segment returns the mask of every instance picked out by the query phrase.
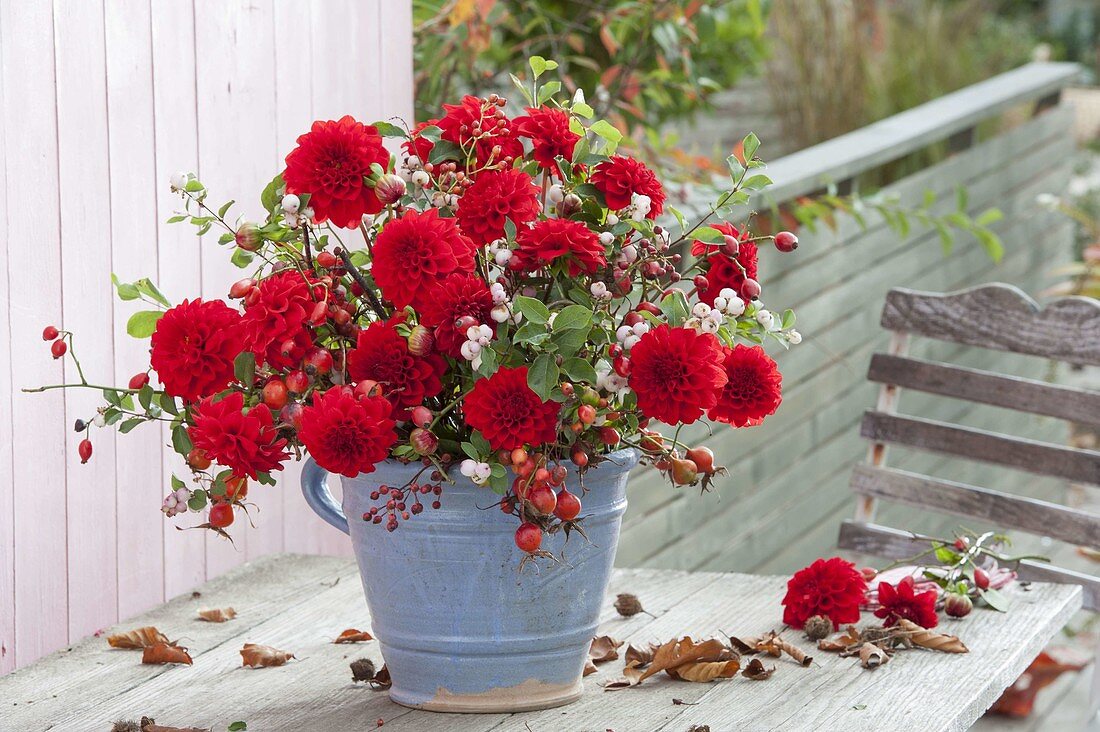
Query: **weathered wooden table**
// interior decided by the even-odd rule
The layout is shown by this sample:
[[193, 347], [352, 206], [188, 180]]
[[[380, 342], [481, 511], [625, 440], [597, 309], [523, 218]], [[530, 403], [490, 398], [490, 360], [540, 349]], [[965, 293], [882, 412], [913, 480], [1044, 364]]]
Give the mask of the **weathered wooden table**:
[[[92, 638], [0, 679], [0, 731], [52, 730], [107, 731], [115, 720], [151, 717], [162, 725], [203, 727], [222, 732], [235, 720], [247, 721], [249, 732], [276, 730], [344, 731], [373, 729], [382, 718], [385, 730], [560, 732], [647, 732], [653, 729], [686, 732], [694, 725], [709, 725], [711, 730], [964, 730], [980, 716], [1082, 604], [1078, 586], [1037, 584], [1013, 588], [1011, 612], [974, 611], [965, 621], [947, 621], [944, 630], [960, 635], [972, 652], [955, 656], [917, 650], [899, 653], [888, 665], [870, 672], [857, 667], [858, 660], [815, 651], [810, 668], [779, 658], [772, 678], [757, 682], [740, 677], [707, 685], [672, 680], [661, 674], [634, 688], [606, 693], [599, 684], [621, 674], [622, 660], [608, 662], [586, 680], [586, 695], [574, 705], [552, 710], [504, 715], [446, 715], [408, 710], [389, 701], [386, 694], [352, 682], [348, 662], [365, 656], [381, 664], [376, 642], [336, 646], [331, 641], [346, 628], [371, 626], [356, 568], [351, 560], [282, 554], [254, 562], [206, 584], [197, 594], [181, 597], [110, 631], [153, 625], [191, 649], [194, 666], [142, 666], [140, 652], [110, 649], [104, 638]], [[644, 570], [617, 571], [610, 591], [637, 593], [649, 613], [621, 619], [608, 601], [601, 632], [637, 645], [687, 635], [697, 638], [760, 633], [779, 627], [785, 577]], [[266, 644], [295, 653], [296, 658], [283, 668], [243, 669], [239, 652], [245, 641]], [[236, 620], [215, 624], [197, 620], [198, 608], [228, 606], [239, 611]]]

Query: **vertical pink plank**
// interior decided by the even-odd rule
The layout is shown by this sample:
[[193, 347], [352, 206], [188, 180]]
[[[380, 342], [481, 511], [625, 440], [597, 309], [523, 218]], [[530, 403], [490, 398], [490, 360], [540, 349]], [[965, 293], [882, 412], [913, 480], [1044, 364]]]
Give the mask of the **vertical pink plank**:
[[[157, 274], [157, 220], [152, 85], [152, 58], [149, 0], [113, 0], [105, 3], [110, 170], [112, 267], [123, 282]], [[162, 550], [164, 522], [159, 510], [166, 482], [161, 467], [161, 431], [156, 425], [142, 425], [117, 442], [118, 590], [120, 616], [125, 617], [164, 601]], [[125, 321], [131, 312], [152, 306], [129, 303], [116, 309], [115, 381], [124, 385], [133, 374], [147, 368], [149, 341], [130, 338], [125, 332]]]
[[[109, 208], [106, 192], [109, 175], [103, 8], [99, 3], [56, 4], [54, 26], [56, 68], [63, 297], [66, 328], [75, 333], [74, 348], [88, 379], [109, 379], [113, 371], [111, 255]], [[115, 432], [109, 429], [90, 429], [87, 434], [94, 444], [94, 458], [82, 466], [74, 450], [69, 450], [67, 503], [69, 634], [74, 640], [115, 622], [118, 616], [115, 534], [117, 529], [114, 501], [105, 500], [104, 491], [113, 492], [115, 477]], [[101, 392], [76, 388], [66, 394], [64, 425], [72, 425], [77, 418], [92, 421], [96, 408], [104, 403]], [[79, 382], [79, 375], [73, 363], [66, 363], [66, 382]], [[70, 444], [82, 436], [70, 435]], [[102, 185], [89, 185], [89, 181], [101, 181]]]
[[[166, 224], [166, 220], [182, 206], [179, 196], [170, 191], [168, 181], [175, 171], [195, 171], [198, 164], [198, 148], [195, 89], [195, 45], [192, 2], [184, 0], [151, 0], [153, 66], [153, 95], [156, 138], [156, 164], [155, 181], [159, 250], [159, 285], [171, 303], [177, 303], [186, 298], [192, 299], [201, 293], [201, 242], [188, 223]], [[164, 538], [164, 590], [166, 599], [190, 590], [205, 580], [205, 530], [177, 530], [202, 523], [205, 517], [194, 514], [185, 514], [172, 519], [165, 519]], [[171, 448], [169, 430], [165, 427], [161, 436], [161, 448], [165, 478], [175, 472], [186, 481], [187, 469], [182, 460]], [[161, 489], [169, 490], [167, 483]]]
[[[14, 544], [15, 539], [12, 398], [13, 387], [11, 354], [13, 350], [9, 345], [6, 352], [0, 354], [0, 448], [0, 675], [14, 670], [16, 661], [15, 628], [15, 567]], [[5, 116], [0, 112], [0, 201], [4, 201], [0, 215], [0, 272], [4, 273], [0, 278], [0, 342], [12, 344], [9, 321], [10, 309], [10, 294], [8, 276], [10, 270], [9, 229], [10, 223], [8, 216]], [[7, 108], [4, 90], [4, 74], [0, 68], [0, 110]], [[0, 50], [4, 47], [4, 24], [0, 22]]]
[[[254, 220], [260, 216], [259, 193], [276, 172], [276, 133], [273, 123], [276, 81], [274, 67], [276, 52], [273, 9], [270, 0], [238, 1], [222, 3], [196, 3], [196, 11], [199, 153], [202, 180], [211, 188], [211, 201], [223, 201], [235, 197], [238, 201], [229, 218], [243, 215]], [[237, 543], [236, 551], [215, 536], [208, 539], [207, 574], [216, 574], [246, 558], [282, 550], [282, 498], [275, 488], [252, 484], [248, 498], [260, 508], [253, 512], [254, 530], [239, 518], [232, 532]], [[243, 275], [229, 263], [230, 250], [218, 248], [212, 235], [204, 244], [203, 271], [204, 296], [223, 298], [232, 282]]]
[[14, 608], [17, 660], [22, 666], [63, 645], [68, 639], [65, 490], [67, 427], [63, 424], [64, 396], [60, 391], [23, 395], [18, 388], [62, 381], [63, 369], [42, 349], [41, 330], [48, 321], [62, 325], [56, 114], [52, 4], [4, 2], [0, 4], [0, 26], [3, 30], [2, 62], [6, 103], [2, 109], [6, 139], [12, 142], [6, 158], [8, 228], [12, 246], [7, 268], [12, 394], [11, 418], [16, 426], [11, 433], [14, 531]]
[[384, 118], [396, 116], [412, 125], [414, 116], [413, 94], [414, 88], [412, 3], [408, 2], [388, 2], [381, 4], [381, 16], [378, 26], [380, 33], [379, 46], [381, 55], [380, 78], [382, 82], [381, 97], [382, 105], [379, 115]]

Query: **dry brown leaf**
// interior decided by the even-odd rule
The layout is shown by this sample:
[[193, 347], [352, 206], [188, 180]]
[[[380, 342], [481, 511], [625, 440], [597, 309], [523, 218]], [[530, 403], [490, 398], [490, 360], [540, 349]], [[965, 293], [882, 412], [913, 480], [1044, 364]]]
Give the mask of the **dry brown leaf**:
[[199, 618], [205, 621], [219, 623], [228, 621], [236, 617], [237, 613], [231, 606], [226, 608], [202, 609], [198, 611]]
[[859, 650], [859, 656], [861, 663], [864, 668], [873, 669], [885, 664], [890, 660], [890, 656], [880, 647], [872, 643], [864, 643]]
[[592, 662], [591, 658], [585, 660], [586, 661], [583, 669], [582, 676], [587, 676], [598, 672], [596, 665]]
[[770, 668], [766, 668], [759, 658], [752, 658], [742, 672], [743, 676], [752, 680], [763, 680], [768, 678], [775, 672], [775, 665]]
[[792, 645], [773, 631], [773, 632], [761, 639], [757, 646], [757, 650], [767, 653], [774, 657], [779, 657], [784, 653], [788, 655], [796, 662], [805, 667], [810, 665], [813, 659], [796, 646]]
[[909, 633], [909, 638], [914, 645], [929, 649], [947, 653], [967, 653], [968, 649], [959, 638], [926, 629], [906, 619], [901, 619], [898, 623], [898, 627]]
[[169, 643], [168, 638], [161, 633], [158, 629], [152, 626], [147, 626], [125, 632], [108, 636], [107, 641], [111, 647], [123, 649], [139, 649], [155, 645], [159, 643]]
[[741, 667], [738, 660], [733, 659], [726, 661], [715, 661], [697, 662], [684, 664], [674, 669], [667, 670], [672, 677], [692, 682], [709, 682], [719, 678], [734, 678]]
[[384, 663], [382, 667], [370, 682], [373, 687], [381, 689], [392, 687], [392, 680], [387, 666]]
[[717, 639], [711, 639], [698, 644], [689, 637], [667, 642], [656, 649], [653, 660], [647, 670], [641, 675], [640, 681], [661, 671], [667, 671], [688, 663], [707, 661], [730, 660], [732, 652], [727, 646]]
[[618, 648], [622, 646], [623, 641], [619, 641], [605, 635], [594, 638], [590, 647], [589, 656], [593, 663], [597, 664], [616, 659], [619, 657]]
[[188, 727], [184, 728], [164, 726], [151, 723], [140, 728], [141, 732], [211, 732], [210, 728], [204, 728]]
[[240, 652], [242, 659], [242, 665], [254, 668], [281, 666], [286, 664], [289, 660], [294, 658], [294, 654], [268, 646], [251, 643], [246, 643]]
[[153, 719], [146, 717], [142, 717], [140, 723], [127, 720], [120, 720], [115, 722], [111, 729], [111, 732], [211, 732], [209, 728], [205, 728], [187, 727], [185, 728], [157, 725]]
[[192, 665], [192, 659], [188, 654], [187, 649], [173, 644], [162, 642], [143, 648], [142, 664], [181, 664]]
[[843, 651], [848, 649], [857, 644], [863, 642], [858, 629], [853, 625], [849, 625], [843, 634], [834, 639], [823, 639], [818, 642], [818, 646], [819, 650], [831, 652]]
[[624, 655], [624, 660], [627, 665], [638, 667], [644, 667], [653, 661], [654, 654], [658, 647], [656, 644], [650, 643], [644, 649], [639, 649], [632, 645], [628, 645]]
[[1031, 714], [1037, 693], [1042, 689], [1054, 682], [1062, 673], [1079, 671], [1087, 665], [1087, 658], [1056, 658], [1052, 653], [1057, 653], [1059, 649], [1051, 649], [1051, 654], [1045, 651], [1040, 653], [1016, 682], [1003, 693], [990, 709], [990, 713], [1022, 718]]
[[352, 628], [343, 631], [332, 643], [338, 644], [353, 643], [373, 640], [373, 637], [367, 632]]
[[763, 637], [753, 636], [737, 637], [731, 636], [729, 639], [731, 647], [739, 653], [743, 655], [752, 655], [759, 652], [758, 646]]

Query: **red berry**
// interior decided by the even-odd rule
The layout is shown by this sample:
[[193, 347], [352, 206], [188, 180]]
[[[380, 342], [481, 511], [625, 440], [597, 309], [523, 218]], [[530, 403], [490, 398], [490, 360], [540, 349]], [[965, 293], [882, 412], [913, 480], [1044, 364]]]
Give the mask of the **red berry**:
[[638, 323], [644, 322], [644, 317], [636, 311], [630, 311], [624, 317], [622, 323], [623, 325], [632, 326]]
[[44, 328], [42, 335], [43, 340], [46, 341], [54, 340], [58, 337], [59, 333], [58, 329], [54, 326], [50, 325]]
[[859, 569], [860, 574], [867, 583], [873, 581], [878, 574], [877, 570], [871, 567], [864, 567]]
[[93, 451], [92, 442], [88, 439], [83, 439], [78, 446], [78, 451], [82, 464], [87, 463], [91, 456]]
[[609, 446], [617, 445], [621, 439], [619, 432], [615, 428], [607, 427], [600, 428], [600, 438], [603, 443]]
[[263, 400], [266, 405], [273, 410], [280, 410], [287, 404], [288, 398], [288, 389], [285, 383], [280, 379], [275, 378], [269, 381], [264, 387], [262, 391]]
[[280, 411], [280, 417], [281, 421], [297, 430], [301, 428], [302, 415], [304, 411], [304, 407], [299, 403], [293, 402], [288, 404]]
[[328, 304], [325, 302], [319, 302], [314, 305], [309, 318], [310, 325], [318, 326], [322, 325], [328, 319]]
[[198, 448], [194, 448], [187, 454], [186, 461], [191, 468], [195, 470], [206, 470], [211, 466], [212, 462], [205, 452]]
[[516, 466], [522, 466], [528, 461], [528, 453], [524, 448], [520, 447], [518, 448], [514, 448], [511, 452], [511, 463]]
[[231, 287], [229, 293], [230, 299], [240, 299], [245, 297], [256, 285], [256, 281], [250, 277], [236, 281]]
[[131, 377], [128, 383], [128, 388], [132, 390], [139, 390], [145, 387], [149, 382], [149, 374], [142, 372], [144, 373], [138, 373]]
[[515, 543], [520, 550], [530, 553], [536, 551], [541, 544], [543, 531], [538, 525], [531, 522], [525, 522], [520, 525], [515, 534]]
[[551, 476], [550, 483], [554, 485], [559, 485], [563, 484], [567, 476], [568, 471], [563, 465], [556, 465], [551, 471]]
[[736, 257], [739, 253], [739, 240], [731, 235], [723, 235], [723, 244], [721, 247], [721, 251], [725, 254], [731, 257]]
[[375, 380], [365, 379], [355, 384], [354, 393], [358, 398], [364, 398], [381, 395], [381, 387]]
[[710, 448], [703, 446], [688, 449], [686, 452], [686, 457], [696, 464], [698, 470], [707, 475], [711, 475], [715, 472], [714, 461], [714, 453]]
[[595, 421], [596, 415], [595, 407], [585, 404], [578, 407], [578, 419], [587, 426], [591, 424]]
[[589, 463], [589, 458], [586, 452], [581, 448], [572, 450], [571, 457], [572, 462], [579, 467], [584, 467]]
[[796, 249], [798, 245], [798, 239], [796, 235], [788, 231], [780, 231], [775, 237], [774, 243], [777, 249], [782, 252], [790, 252]]
[[421, 405], [411, 409], [411, 421], [418, 427], [428, 427], [433, 420], [432, 412], [426, 407]]
[[708, 289], [709, 285], [709, 281], [704, 275], [698, 275], [693, 278], [693, 283], [695, 287], [699, 290], [704, 290]]
[[980, 589], [988, 589], [990, 582], [989, 574], [984, 570], [980, 568], [976, 568], [974, 571], [974, 581], [976, 586]]
[[300, 370], [296, 370], [288, 374], [285, 379], [285, 385], [290, 392], [297, 395], [301, 395], [308, 389], [309, 383], [309, 379], [305, 372]]
[[217, 528], [224, 528], [233, 523], [234, 517], [232, 504], [226, 503], [216, 503], [210, 507], [208, 518], [210, 525]]
[[248, 486], [248, 480], [246, 476], [233, 475], [225, 481], [226, 491], [226, 499], [230, 501], [242, 500], [247, 496]]
[[620, 355], [613, 359], [613, 367], [617, 375], [625, 378], [630, 375], [631, 367], [630, 358]]
[[555, 516], [564, 521], [570, 521], [576, 518], [579, 514], [581, 510], [581, 502], [579, 498], [567, 490], [565, 488], [557, 494], [557, 503], [554, 512]]
[[467, 315], [457, 318], [454, 324], [455, 329], [464, 336], [468, 329], [479, 324], [476, 318]]
[[761, 285], [755, 280], [750, 278], [746, 278], [741, 287], [741, 294], [744, 298], [749, 300], [756, 299], [761, 293]]
[[685, 485], [694, 484], [698, 478], [698, 469], [696, 464], [692, 460], [674, 458], [672, 461], [672, 480], [677, 485]]
[[534, 481], [538, 483], [549, 483], [551, 476], [550, 471], [545, 468], [538, 468], [535, 472], [534, 477]]
[[317, 254], [315, 258], [317, 264], [326, 269], [330, 269], [336, 266], [338, 262], [338, 260], [336, 256], [330, 252], [326, 251], [322, 251]]
[[306, 354], [304, 360], [306, 373], [312, 373], [318, 375], [323, 375], [329, 373], [332, 369], [334, 364], [332, 355], [327, 350], [316, 348]]
[[953, 545], [956, 550], [960, 552], [964, 552], [968, 550], [968, 545], [967, 541], [964, 537], [960, 537], [955, 540]]
[[544, 483], [538, 483], [527, 494], [526, 498], [540, 514], [547, 515], [551, 514], [554, 510], [557, 503], [557, 499], [553, 489]]
[[67, 345], [65, 341], [61, 339], [58, 339], [53, 342], [51, 346], [51, 352], [54, 359], [62, 358], [67, 351]]

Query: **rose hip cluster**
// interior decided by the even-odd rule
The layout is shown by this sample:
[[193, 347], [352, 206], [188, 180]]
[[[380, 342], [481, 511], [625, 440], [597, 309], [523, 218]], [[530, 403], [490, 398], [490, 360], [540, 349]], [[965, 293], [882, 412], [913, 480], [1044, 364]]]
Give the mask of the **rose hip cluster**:
[[[351, 477], [371, 473], [384, 459], [420, 466], [406, 485], [379, 486], [363, 519], [391, 530], [445, 500], [445, 485], [467, 480], [496, 492], [502, 512], [518, 522], [516, 545], [527, 554], [545, 554], [545, 536], [583, 530], [584, 476], [617, 449], [637, 449], [677, 486], [709, 485], [722, 471], [710, 449], [660, 434], [657, 423], [676, 428], [703, 420], [743, 427], [757, 425], [781, 404], [781, 376], [764, 346], [798, 344], [793, 313], [764, 308], [758, 265], [764, 243], [788, 253], [799, 243], [791, 232], [759, 236], [715, 217], [749, 201], [747, 171], [764, 165], [754, 157], [755, 138], [745, 138], [748, 159], [730, 159], [731, 183], [702, 220], [692, 224], [670, 205], [661, 181], [644, 163], [616, 148], [622, 137], [578, 96], [560, 101], [536, 77], [519, 89], [527, 104], [517, 110], [501, 95], [468, 96], [410, 130], [385, 122], [367, 125], [351, 117], [315, 122], [286, 157], [284, 170], [264, 189], [262, 216], [229, 218], [232, 205], [210, 206], [206, 185], [182, 172], [170, 180], [184, 207], [171, 221], [192, 223], [201, 235], [213, 230], [243, 276], [229, 287], [227, 300], [189, 299], [172, 306], [148, 279], [116, 284], [120, 298], [154, 306], [131, 317], [130, 334], [151, 340], [149, 366], [122, 389], [81, 382], [57, 385], [101, 389], [105, 404], [80, 428], [116, 426], [125, 433], [144, 421], [167, 422], [174, 447], [191, 470], [186, 479], [175, 477], [161, 509], [169, 516], [208, 511], [206, 527], [223, 532], [248, 505], [249, 482], [270, 485], [287, 460], [307, 454], [331, 473]], [[55, 358], [73, 357], [71, 334], [51, 327], [43, 333]], [[382, 143], [387, 136], [400, 143], [397, 156]], [[87, 461], [92, 443], [85, 437], [78, 452]]]

